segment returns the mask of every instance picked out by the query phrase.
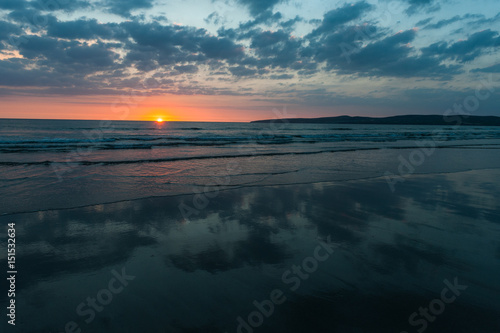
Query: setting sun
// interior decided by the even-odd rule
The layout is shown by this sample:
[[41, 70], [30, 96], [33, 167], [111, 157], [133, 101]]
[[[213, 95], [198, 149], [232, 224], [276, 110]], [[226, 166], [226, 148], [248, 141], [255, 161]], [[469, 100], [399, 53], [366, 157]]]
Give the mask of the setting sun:
[[157, 118], [156, 122], [161, 123], [165, 121], [161, 118]]

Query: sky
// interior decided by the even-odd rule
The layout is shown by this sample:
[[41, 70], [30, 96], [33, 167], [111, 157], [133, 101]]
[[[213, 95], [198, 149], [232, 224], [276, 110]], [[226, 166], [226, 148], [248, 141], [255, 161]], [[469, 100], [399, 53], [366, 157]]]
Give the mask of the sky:
[[354, 2], [315, 0], [24, 0], [0, 0], [0, 118], [153, 120], [159, 117], [172, 121], [247, 121], [280, 117], [363, 116], [387, 116], [405, 114], [439, 114], [462, 113], [500, 116], [500, 3], [496, 0], [366, 0]]

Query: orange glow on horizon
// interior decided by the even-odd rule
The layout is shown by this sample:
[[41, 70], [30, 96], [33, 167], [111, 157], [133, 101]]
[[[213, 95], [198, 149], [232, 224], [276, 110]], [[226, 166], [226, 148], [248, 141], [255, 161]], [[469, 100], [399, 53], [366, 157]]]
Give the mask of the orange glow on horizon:
[[[197, 122], [245, 122], [262, 119], [271, 119], [278, 116], [272, 111], [276, 109], [282, 110], [283, 106], [279, 103], [255, 101], [251, 97], [243, 96], [170, 95], [142, 97], [138, 98], [126, 95], [122, 96], [84, 95], [80, 96], [22, 96], [0, 96], [0, 118], [55, 119], [113, 120], [136, 121], [147, 121], [157, 123], [158, 118], [163, 118], [163, 123], [180, 121]], [[288, 115], [295, 115], [292, 109]]]
[[[158, 124], [158, 118], [162, 119], [163, 123], [180, 121], [197, 122], [246, 122], [254, 120], [279, 118], [283, 116], [292, 118], [300, 116], [315, 117], [366, 113], [360, 106], [346, 106], [336, 108], [335, 113], [331, 113], [331, 107], [317, 107], [302, 114], [297, 106], [287, 107], [287, 112], [282, 112], [286, 106], [280, 101], [256, 101], [250, 96], [237, 96], [173, 95], [153, 96], [137, 99], [127, 96], [107, 96], [42, 96], [0, 96], [0, 118], [51, 119], [113, 120], [136, 121], [149, 121]], [[387, 108], [380, 107], [380, 113], [388, 112]], [[373, 116], [373, 106], [368, 110]], [[279, 109], [279, 113], [274, 112]], [[396, 109], [392, 111], [396, 113]]]
[[174, 113], [169, 110], [168, 111], [164, 109], [153, 109], [145, 108], [147, 110], [143, 112], [144, 108], [138, 109], [138, 112], [139, 120], [148, 121], [154, 121], [158, 123], [168, 122], [173, 121], [183, 121], [178, 116], [174, 115]]

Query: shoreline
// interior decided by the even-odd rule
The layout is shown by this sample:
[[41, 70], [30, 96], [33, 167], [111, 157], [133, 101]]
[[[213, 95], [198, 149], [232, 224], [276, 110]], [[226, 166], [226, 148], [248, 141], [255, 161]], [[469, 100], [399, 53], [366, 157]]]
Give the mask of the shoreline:
[[[0, 218], [5, 217], [10, 217], [18, 215], [31, 214], [41, 212], [62, 211], [91, 208], [97, 206], [120, 204], [128, 202], [132, 203], [137, 201], [174, 198], [194, 196], [197, 193], [183, 193], [169, 194], [154, 196], [150, 196], [106, 202], [95, 203], [78, 206], [40, 209], [41, 210], [23, 211], [0, 214]], [[205, 193], [213, 193], [233, 191], [254, 188], [276, 188], [306, 185], [332, 185], [339, 184], [362, 181], [372, 181], [384, 179], [386, 177], [382, 175], [369, 177], [327, 181], [307, 182], [303, 182], [283, 184], [268, 184], [246, 185], [225, 185], [229, 188], [223, 188], [215, 189]], [[408, 179], [428, 176], [445, 175], [465, 173], [470, 173], [480, 171], [500, 170], [500, 166], [498, 167], [493, 167], [472, 169], [455, 171], [444, 171], [424, 173], [414, 173], [403, 177]]]

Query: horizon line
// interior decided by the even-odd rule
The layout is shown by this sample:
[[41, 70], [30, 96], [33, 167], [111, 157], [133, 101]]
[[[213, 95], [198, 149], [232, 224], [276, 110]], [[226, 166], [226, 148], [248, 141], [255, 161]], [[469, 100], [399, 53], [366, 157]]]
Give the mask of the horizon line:
[[[212, 123], [247, 123], [255, 121], [264, 120], [270, 120], [277, 119], [275, 120], [286, 119], [318, 119], [325, 118], [348, 117], [354, 117], [377, 118], [386, 118], [402, 116], [439, 116], [446, 117], [446, 115], [440, 114], [397, 114], [399, 115], [383, 116], [349, 115], [329, 116], [307, 117], [280, 118], [247, 120], [248, 121], [218, 121], [202, 120], [198, 121], [176, 120], [164, 120], [164, 123], [179, 122], [189, 122]], [[131, 119], [127, 120], [117, 119], [78, 119], [56, 118], [5, 118], [1, 117], [0, 120], [30, 120], [65, 121], [110, 121], [133, 122], [151, 122], [156, 123], [156, 120], [137, 120]], [[493, 117], [500, 118], [500, 116], [490, 115], [465, 115], [468, 117]], [[456, 116], [454, 115], [448, 115], [451, 116]]]

